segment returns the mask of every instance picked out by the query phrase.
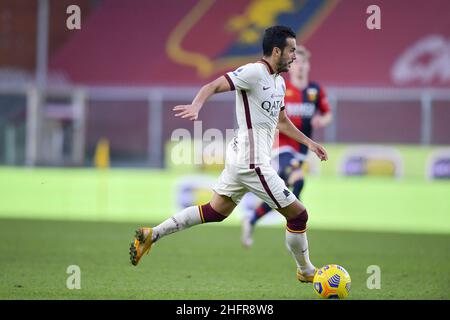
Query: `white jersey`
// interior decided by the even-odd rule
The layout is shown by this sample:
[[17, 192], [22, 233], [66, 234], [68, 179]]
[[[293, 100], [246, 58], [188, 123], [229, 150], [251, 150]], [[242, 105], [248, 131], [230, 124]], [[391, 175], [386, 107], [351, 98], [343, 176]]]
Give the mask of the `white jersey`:
[[273, 72], [270, 66], [266, 61], [262, 61], [245, 65], [232, 72], [225, 74], [231, 88], [236, 90], [236, 112], [238, 127], [237, 135], [230, 142], [227, 149], [226, 163], [241, 167], [246, 167], [252, 169], [259, 165], [269, 165], [271, 157], [272, 148], [280, 111], [284, 109], [284, 98], [286, 89], [284, 80], [280, 75]]
[[297, 199], [287, 188], [284, 182], [270, 165], [272, 147], [280, 111], [284, 109], [285, 84], [282, 77], [273, 73], [268, 63], [263, 60], [261, 62], [248, 64], [239, 68], [235, 71], [225, 74], [231, 88], [236, 90], [236, 115], [239, 128], [237, 134], [228, 145], [225, 167], [213, 189], [217, 194], [230, 197], [233, 202], [238, 204], [244, 194], [250, 191], [273, 208], [285, 208]]

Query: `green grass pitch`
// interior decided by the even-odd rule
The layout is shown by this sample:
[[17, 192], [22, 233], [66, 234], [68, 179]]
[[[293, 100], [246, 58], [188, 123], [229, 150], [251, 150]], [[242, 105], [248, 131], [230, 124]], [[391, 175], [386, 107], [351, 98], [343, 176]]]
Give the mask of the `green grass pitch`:
[[[295, 277], [295, 264], [284, 244], [284, 223], [256, 228], [254, 247], [246, 251], [240, 244], [239, 209], [222, 223], [198, 226], [162, 239], [142, 261], [138, 267], [132, 267], [129, 262], [128, 250], [136, 227], [143, 225], [155, 225], [176, 212], [176, 181], [186, 170], [120, 170], [98, 171], [91, 169], [32, 169], [0, 167], [0, 299], [317, 299], [310, 284], [300, 284]], [[311, 261], [318, 266], [334, 263], [344, 266], [352, 277], [352, 287], [349, 299], [450, 299], [450, 197], [450, 183], [446, 181], [427, 181], [423, 175], [426, 153], [412, 148], [409, 157], [405, 157], [405, 178], [398, 180], [378, 177], [364, 178], [343, 178], [333, 174], [341, 147], [331, 148], [328, 152], [334, 156], [322, 168], [321, 177], [308, 177], [302, 199], [309, 211], [309, 239]], [[66, 287], [67, 269], [72, 264], [81, 268], [81, 290], [70, 290]], [[367, 267], [377, 265], [381, 270], [381, 288], [369, 290], [366, 284], [369, 277]]]
[[[284, 245], [284, 231], [282, 227], [260, 228], [256, 230], [254, 247], [248, 250], [241, 247], [239, 242], [240, 228], [231, 226], [207, 225], [197, 226], [161, 240], [136, 268], [129, 264], [128, 249], [136, 224], [18, 220], [5, 219], [0, 222], [0, 249], [1, 255], [0, 270], [0, 299], [317, 299], [311, 284], [300, 284], [295, 277], [295, 265]], [[309, 230], [311, 257], [315, 264], [337, 263], [346, 267], [352, 278], [352, 287], [349, 299], [449, 299], [449, 235], [429, 235], [317, 230]], [[69, 276], [66, 272], [68, 265], [79, 265], [81, 272], [81, 290], [70, 290], [65, 287]], [[381, 269], [381, 289], [368, 290], [366, 283], [369, 276], [366, 268], [371, 265], [378, 265]]]

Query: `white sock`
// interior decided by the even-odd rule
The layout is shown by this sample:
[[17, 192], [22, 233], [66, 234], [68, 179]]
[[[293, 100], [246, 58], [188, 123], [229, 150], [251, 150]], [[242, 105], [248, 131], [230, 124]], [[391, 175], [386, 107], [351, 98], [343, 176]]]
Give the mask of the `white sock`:
[[152, 241], [155, 242], [164, 236], [172, 233], [177, 232], [195, 225], [203, 223], [202, 222], [198, 206], [191, 206], [174, 215], [157, 226], [153, 228]]
[[308, 240], [307, 239], [306, 232], [302, 233], [293, 233], [286, 230], [286, 243], [287, 247], [292, 254], [296, 262], [298, 269], [303, 273], [309, 274], [313, 272], [315, 268], [310, 261], [309, 258]]

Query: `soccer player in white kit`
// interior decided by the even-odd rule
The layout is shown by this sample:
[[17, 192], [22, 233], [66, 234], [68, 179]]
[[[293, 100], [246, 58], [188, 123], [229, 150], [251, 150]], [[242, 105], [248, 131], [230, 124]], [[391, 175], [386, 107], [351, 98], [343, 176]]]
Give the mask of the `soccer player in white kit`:
[[130, 260], [133, 265], [137, 265], [144, 254], [150, 251], [152, 244], [167, 235], [201, 223], [218, 222], [229, 216], [246, 192], [252, 192], [282, 214], [287, 219], [286, 243], [295, 260], [297, 268], [297, 279], [302, 282], [312, 282], [316, 269], [309, 259], [308, 244], [306, 233], [307, 211], [303, 204], [287, 189], [285, 184], [270, 164], [272, 146], [276, 129], [299, 142], [304, 144], [322, 160], [327, 160], [327, 154], [324, 148], [300, 132], [285, 114], [284, 108], [285, 82], [279, 73], [288, 71], [290, 65], [295, 59], [296, 42], [294, 33], [290, 28], [282, 26], [274, 26], [265, 30], [263, 41], [263, 59], [254, 63], [250, 63], [224, 75], [202, 87], [190, 105], [181, 105], [174, 107], [175, 116], [192, 120], [197, 120], [199, 112], [206, 101], [213, 94], [232, 90], [236, 90], [236, 115], [239, 128], [237, 134], [230, 142], [227, 149], [225, 167], [213, 189], [214, 193], [210, 202], [201, 206], [190, 206], [153, 228], [143, 227], [138, 229], [130, 248]]

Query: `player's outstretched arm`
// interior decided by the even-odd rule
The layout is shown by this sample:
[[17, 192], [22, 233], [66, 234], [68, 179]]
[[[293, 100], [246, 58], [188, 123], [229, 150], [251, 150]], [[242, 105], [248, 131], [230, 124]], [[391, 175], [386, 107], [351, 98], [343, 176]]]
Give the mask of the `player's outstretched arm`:
[[328, 157], [326, 150], [320, 145], [303, 134], [291, 121], [286, 115], [284, 110], [280, 112], [278, 124], [277, 128], [284, 134], [300, 143], [305, 145], [313, 152], [323, 161], [327, 161]]
[[173, 108], [173, 110], [179, 112], [175, 114], [176, 117], [187, 118], [193, 121], [198, 119], [198, 115], [205, 102], [214, 94], [229, 91], [231, 90], [229, 83], [223, 75], [215, 80], [203, 86], [197, 94], [193, 101], [190, 105], [178, 105]]

